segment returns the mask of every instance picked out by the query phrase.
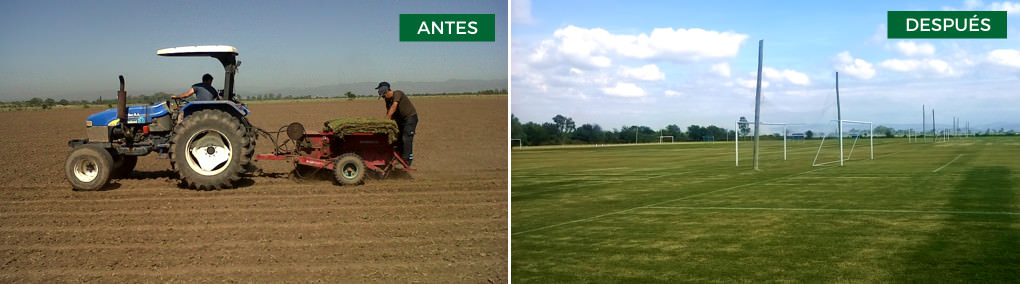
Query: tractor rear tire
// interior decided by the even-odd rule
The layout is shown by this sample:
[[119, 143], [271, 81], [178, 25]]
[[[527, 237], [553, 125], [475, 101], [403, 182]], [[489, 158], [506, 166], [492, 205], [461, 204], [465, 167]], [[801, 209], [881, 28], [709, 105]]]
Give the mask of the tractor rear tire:
[[69, 154], [65, 161], [65, 174], [74, 191], [93, 191], [98, 190], [105, 186], [111, 177], [112, 171], [113, 159], [110, 153], [104, 148], [97, 145], [84, 144], [74, 148]]
[[356, 154], [352, 153], [347, 153], [338, 157], [334, 165], [334, 176], [338, 183], [342, 185], [357, 185], [362, 183], [366, 173], [366, 168], [364, 160]]
[[126, 155], [115, 154], [111, 153], [113, 158], [112, 171], [112, 178], [124, 178], [129, 177], [135, 167], [137, 163], [138, 156]]
[[252, 168], [252, 157], [254, 153], [254, 139], [248, 135], [246, 126], [237, 118], [225, 112], [213, 109], [198, 111], [184, 119], [175, 129], [171, 150], [172, 161], [185, 187], [201, 190], [223, 189], [236, 187], [237, 183], [241, 178], [241, 174]]

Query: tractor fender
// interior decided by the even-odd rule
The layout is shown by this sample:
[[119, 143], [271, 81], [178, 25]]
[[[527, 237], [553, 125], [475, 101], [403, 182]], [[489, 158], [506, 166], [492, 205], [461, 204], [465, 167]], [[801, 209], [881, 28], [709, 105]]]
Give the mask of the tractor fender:
[[200, 111], [200, 110], [215, 109], [223, 111], [237, 118], [243, 122], [248, 121], [244, 118], [251, 112], [243, 105], [235, 104], [229, 101], [194, 101], [183, 106], [180, 111], [183, 118], [185, 118], [196, 112]]

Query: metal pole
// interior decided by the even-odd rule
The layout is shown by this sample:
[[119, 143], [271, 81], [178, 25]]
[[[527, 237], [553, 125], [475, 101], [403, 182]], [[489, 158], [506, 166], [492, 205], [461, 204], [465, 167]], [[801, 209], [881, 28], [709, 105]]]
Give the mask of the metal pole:
[[935, 123], [935, 112], [933, 108], [932, 110], [933, 128], [933, 142], [938, 142], [936, 141], [938, 137], [936, 128]]
[[787, 138], [788, 134], [787, 127], [784, 123], [784, 134], [783, 138], [784, 154], [784, 161], [787, 160]]
[[836, 89], [837, 111], [837, 118], [838, 132], [840, 151], [840, 166], [844, 166], [843, 145], [843, 134], [842, 127], [843, 125], [841, 117], [841, 111], [839, 95], [838, 84], [838, 72], [836, 72]]
[[763, 40], [759, 40], [759, 47], [758, 66], [757, 81], [755, 105], [755, 120], [754, 139], [753, 162], [753, 170], [759, 170], [759, 143], [760, 109], [761, 90], [762, 72], [763, 50]]
[[922, 134], [922, 138], [923, 138], [922, 142], [926, 142], [926, 115], [925, 106], [923, 103], [922, 108], [922, 128], [921, 130]]
[[870, 146], [870, 150], [871, 160], [875, 159], [874, 158], [873, 137], [873, 124], [871, 123], [869, 123], [869, 137], [870, 141], [869, 142]]
[[[739, 166], [739, 133], [735, 132], [735, 141], [734, 139], [735, 145], [735, 166]], [[738, 130], [739, 128], [739, 121], [734, 123]]]

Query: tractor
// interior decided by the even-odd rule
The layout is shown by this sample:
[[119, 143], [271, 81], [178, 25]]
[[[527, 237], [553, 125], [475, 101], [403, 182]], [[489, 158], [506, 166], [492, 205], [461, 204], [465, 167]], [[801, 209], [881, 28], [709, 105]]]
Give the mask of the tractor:
[[74, 190], [92, 191], [102, 189], [111, 178], [127, 177], [133, 170], [139, 157], [155, 152], [160, 159], [168, 159], [185, 187], [200, 190], [235, 188], [242, 174], [254, 170], [253, 161], [256, 133], [246, 117], [250, 112], [234, 95], [234, 78], [240, 62], [236, 60], [237, 48], [230, 46], [188, 46], [157, 50], [157, 55], [172, 57], [212, 57], [218, 59], [225, 69], [224, 87], [218, 100], [189, 102], [182, 99], [175, 99], [142, 106], [127, 106], [124, 77], [120, 75], [120, 89], [117, 94], [117, 107], [91, 115], [85, 121], [87, 138], [70, 140], [68, 144], [72, 149], [65, 161], [65, 173]]

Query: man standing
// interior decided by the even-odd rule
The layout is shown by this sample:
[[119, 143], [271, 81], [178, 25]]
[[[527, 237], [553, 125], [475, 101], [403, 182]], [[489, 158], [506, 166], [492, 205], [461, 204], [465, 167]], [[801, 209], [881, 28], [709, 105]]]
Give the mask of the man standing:
[[172, 96], [171, 98], [177, 99], [180, 98], [186, 98], [194, 94], [197, 101], [209, 101], [217, 99], [218, 95], [218, 91], [212, 86], [213, 77], [209, 74], [204, 74], [202, 77], [202, 82], [194, 84], [191, 89], [186, 92], [179, 95]]
[[385, 105], [387, 110], [385, 118], [395, 120], [400, 131], [401, 158], [410, 166], [413, 160], [413, 139], [418, 121], [417, 113], [415, 108], [408, 97], [400, 90], [391, 90], [389, 82], [380, 82], [376, 89], [381, 97], [385, 98]]

